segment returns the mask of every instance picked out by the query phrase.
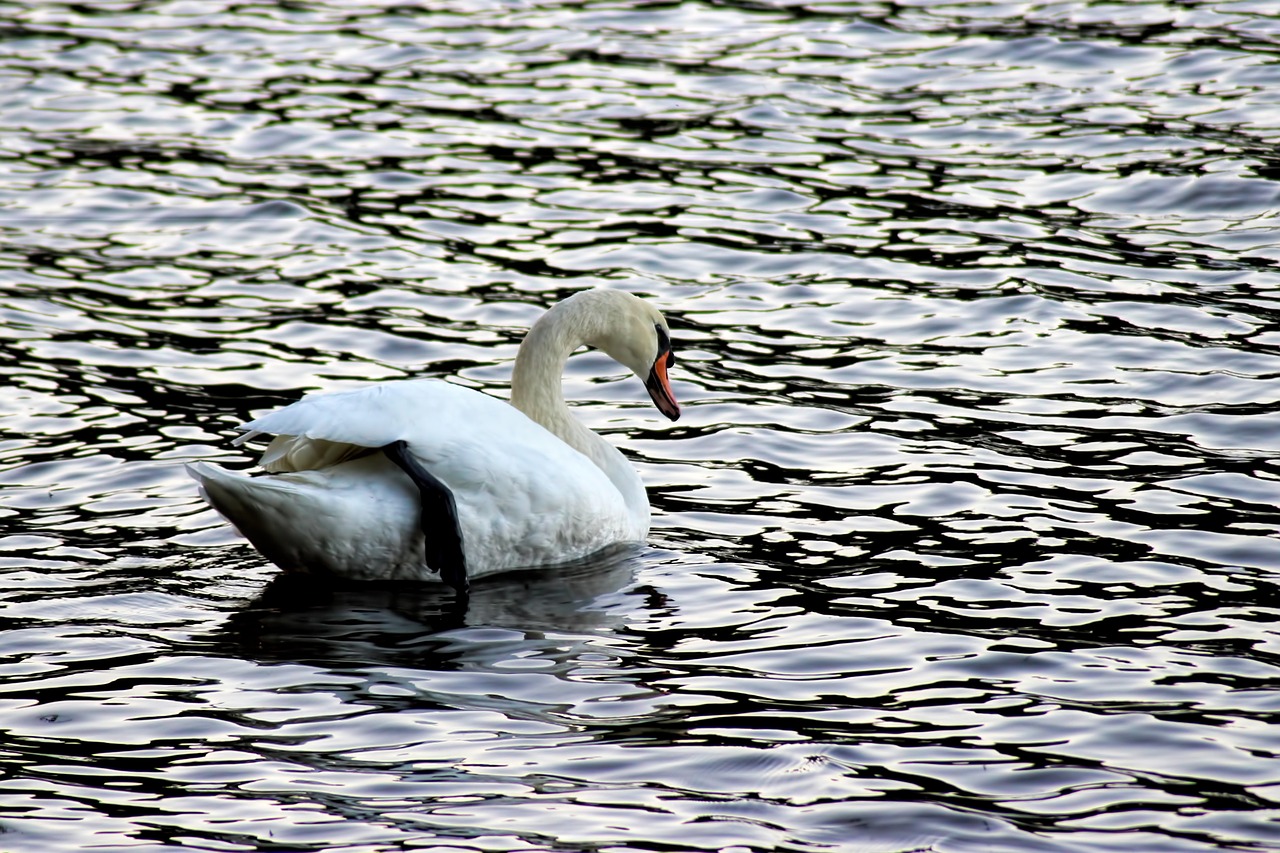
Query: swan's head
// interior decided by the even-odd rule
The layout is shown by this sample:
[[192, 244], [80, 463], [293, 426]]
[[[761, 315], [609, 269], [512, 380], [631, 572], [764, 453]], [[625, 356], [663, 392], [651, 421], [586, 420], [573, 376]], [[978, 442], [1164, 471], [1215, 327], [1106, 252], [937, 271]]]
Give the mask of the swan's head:
[[589, 324], [592, 328], [583, 343], [601, 350], [628, 368], [642, 380], [658, 410], [672, 421], [679, 419], [680, 409], [669, 383], [668, 371], [675, 361], [668, 325], [661, 313], [642, 299], [626, 292], [604, 289], [581, 292], [570, 299], [583, 301], [599, 322]]

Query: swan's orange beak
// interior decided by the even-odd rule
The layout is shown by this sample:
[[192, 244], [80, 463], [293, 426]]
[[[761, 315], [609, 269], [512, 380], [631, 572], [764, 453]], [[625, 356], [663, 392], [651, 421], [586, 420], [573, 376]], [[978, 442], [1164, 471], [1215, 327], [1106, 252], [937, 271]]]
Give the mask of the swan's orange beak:
[[674, 357], [671, 351], [667, 349], [661, 353], [654, 363], [647, 380], [645, 384], [656, 407], [661, 412], [672, 421], [678, 420], [681, 412], [670, 386], [667, 372], [669, 367], [674, 361]]

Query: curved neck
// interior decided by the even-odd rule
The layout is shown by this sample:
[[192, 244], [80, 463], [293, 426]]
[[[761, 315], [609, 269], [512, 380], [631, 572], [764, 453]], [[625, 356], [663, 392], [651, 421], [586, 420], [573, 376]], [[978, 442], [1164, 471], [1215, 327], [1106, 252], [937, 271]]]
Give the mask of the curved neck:
[[514, 365], [511, 383], [511, 404], [573, 448], [586, 456], [604, 472], [619, 490], [636, 520], [648, 529], [649, 507], [647, 494], [634, 469], [614, 446], [574, 418], [564, 400], [561, 384], [568, 357], [578, 348], [597, 339], [608, 320], [593, 304], [592, 291], [587, 291], [560, 303], [545, 314], [533, 325], [520, 346]]
[[596, 435], [582, 426], [571, 416], [562, 394], [561, 383], [566, 363], [570, 355], [581, 346], [594, 344], [602, 335], [610, 319], [607, 309], [609, 302], [607, 292], [584, 291], [566, 299], [549, 310], [533, 324], [520, 346], [513, 369], [511, 403], [528, 416], [579, 450], [586, 452], [579, 444], [579, 430], [598, 440]]
[[566, 441], [570, 440], [563, 432], [567, 421], [576, 424], [563, 398], [561, 380], [568, 358], [584, 342], [576, 335], [570, 335], [564, 325], [546, 321], [553, 319], [552, 312], [548, 312], [529, 330], [518, 351], [511, 378], [511, 403], [526, 415]]

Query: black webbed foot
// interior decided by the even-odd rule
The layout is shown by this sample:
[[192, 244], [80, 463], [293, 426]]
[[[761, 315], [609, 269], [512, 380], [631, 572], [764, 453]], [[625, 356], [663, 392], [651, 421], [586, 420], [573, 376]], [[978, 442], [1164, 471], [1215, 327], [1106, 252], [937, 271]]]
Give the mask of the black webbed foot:
[[461, 531], [454, 497], [449, 488], [420, 464], [408, 450], [407, 442], [399, 440], [381, 447], [382, 451], [415, 483], [421, 494], [421, 525], [425, 540], [425, 561], [428, 566], [438, 571], [442, 580], [455, 589], [460, 596], [466, 596], [470, 590]]

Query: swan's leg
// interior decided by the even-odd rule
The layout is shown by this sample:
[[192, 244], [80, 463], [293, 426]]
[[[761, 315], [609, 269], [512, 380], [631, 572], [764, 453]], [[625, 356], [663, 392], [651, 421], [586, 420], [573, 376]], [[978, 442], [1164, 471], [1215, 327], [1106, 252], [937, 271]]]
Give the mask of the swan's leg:
[[462, 536], [454, 496], [447, 486], [422, 466], [410, 452], [405, 441], [399, 440], [383, 446], [382, 450], [418, 487], [421, 497], [421, 525], [425, 540], [425, 558], [428, 566], [438, 571], [443, 581], [454, 588], [461, 595], [467, 595], [469, 585]]

